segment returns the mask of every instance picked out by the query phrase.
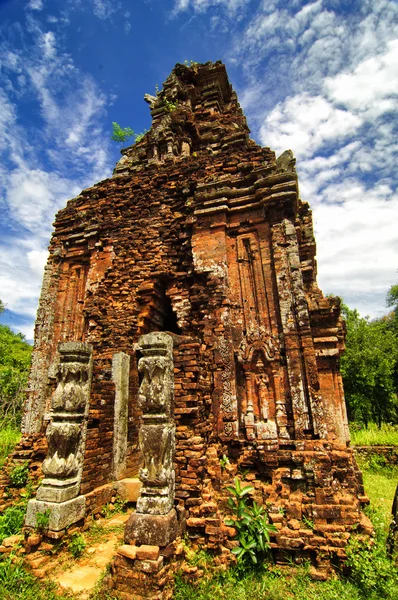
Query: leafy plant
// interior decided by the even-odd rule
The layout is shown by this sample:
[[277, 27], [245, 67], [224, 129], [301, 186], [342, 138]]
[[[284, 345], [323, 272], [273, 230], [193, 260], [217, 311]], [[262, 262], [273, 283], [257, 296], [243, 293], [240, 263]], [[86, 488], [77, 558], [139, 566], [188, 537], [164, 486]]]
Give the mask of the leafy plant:
[[125, 501], [120, 498], [116, 498], [115, 502], [104, 505], [102, 509], [101, 514], [106, 518], [108, 518], [117, 513], [123, 512], [126, 508], [126, 501]]
[[43, 512], [37, 512], [36, 515], [36, 523], [37, 529], [41, 531], [47, 529], [48, 529], [50, 516], [50, 509], [47, 509]]
[[142, 133], [135, 133], [133, 129], [129, 127], [123, 128], [116, 122], [112, 122], [112, 129], [113, 127], [111, 138], [114, 141], [120, 143], [124, 143], [131, 138], [134, 138], [134, 143], [139, 142], [144, 136], [146, 132]]
[[235, 480], [235, 486], [227, 486], [227, 490], [233, 495], [228, 500], [228, 506], [233, 511], [235, 518], [226, 520], [225, 524], [236, 528], [237, 532], [236, 536], [240, 546], [232, 549], [238, 560], [249, 560], [253, 564], [257, 564], [260, 559], [264, 558], [270, 547], [270, 535], [278, 530], [273, 525], [269, 523], [266, 509], [262, 506], [253, 501], [252, 506], [247, 505], [247, 496], [255, 489], [250, 485], [242, 487], [238, 477]]
[[184, 60], [184, 65], [188, 67], [193, 67], [198, 65], [198, 62], [192, 61], [193, 60], [187, 61], [189, 60]]
[[80, 557], [83, 553], [86, 547], [86, 543], [82, 535], [78, 533], [74, 533], [72, 536], [70, 541], [68, 545], [68, 549], [72, 555], [75, 559]]
[[315, 526], [313, 521], [305, 516], [303, 514], [302, 521], [307, 528], [313, 530]]
[[27, 461], [22, 465], [16, 465], [9, 475], [9, 478], [13, 487], [20, 488], [24, 487], [27, 483], [29, 471], [29, 467]]
[[17, 534], [21, 532], [24, 523], [25, 513], [25, 507], [21, 506], [12, 506], [8, 507], [0, 517], [0, 541], [9, 536]]
[[387, 558], [384, 545], [377, 540], [374, 545], [370, 545], [368, 540], [360, 537], [362, 536], [352, 536], [347, 547], [347, 556], [346, 565], [349, 566], [351, 571], [350, 578], [362, 591], [368, 597], [372, 597], [376, 595], [383, 598], [394, 600], [398, 589], [398, 570], [391, 561]]
[[224, 453], [222, 457], [222, 458], [219, 459], [219, 462], [222, 470], [223, 470], [227, 467], [226, 466], [230, 464], [229, 458]]
[[168, 100], [165, 98], [163, 101], [163, 105], [166, 111], [170, 113], [175, 111], [178, 107], [178, 101], [172, 102]]

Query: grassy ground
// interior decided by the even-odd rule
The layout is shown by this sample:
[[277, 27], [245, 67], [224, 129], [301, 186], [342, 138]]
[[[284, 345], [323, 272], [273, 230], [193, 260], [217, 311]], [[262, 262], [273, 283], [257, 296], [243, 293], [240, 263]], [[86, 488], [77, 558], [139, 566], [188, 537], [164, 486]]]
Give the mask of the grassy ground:
[[380, 430], [375, 423], [369, 423], [367, 428], [363, 427], [359, 428], [357, 424], [351, 424], [350, 427], [351, 441], [353, 445], [398, 445], [398, 425], [382, 424]]
[[2, 467], [8, 455], [19, 441], [21, 436], [20, 431], [10, 427], [0, 428], [0, 468]]

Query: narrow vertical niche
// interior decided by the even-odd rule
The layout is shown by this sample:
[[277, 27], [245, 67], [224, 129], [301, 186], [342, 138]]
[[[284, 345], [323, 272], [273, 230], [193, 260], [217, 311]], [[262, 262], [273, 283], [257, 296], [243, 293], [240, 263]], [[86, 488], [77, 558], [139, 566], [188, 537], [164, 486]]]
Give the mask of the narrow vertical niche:
[[[175, 333], [180, 336], [182, 332], [178, 325], [177, 316], [173, 308], [171, 300], [167, 294], [167, 290], [170, 286], [169, 281], [164, 280], [160, 281], [158, 280], [150, 296], [142, 297], [141, 302], [147, 315], [145, 319], [144, 326], [141, 331], [140, 334], [149, 333], [154, 331]], [[150, 309], [148, 312], [148, 304]]]

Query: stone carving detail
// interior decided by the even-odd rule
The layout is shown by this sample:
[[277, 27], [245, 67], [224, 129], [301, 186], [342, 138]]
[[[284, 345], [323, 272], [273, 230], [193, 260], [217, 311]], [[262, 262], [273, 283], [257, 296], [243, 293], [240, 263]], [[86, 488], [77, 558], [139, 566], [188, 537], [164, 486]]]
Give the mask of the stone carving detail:
[[279, 341], [267, 332], [265, 330], [263, 326], [259, 328], [248, 332], [244, 337], [239, 347], [237, 354], [238, 360], [243, 364], [252, 362], [254, 352], [262, 352], [268, 361], [272, 361], [279, 358]]
[[219, 349], [223, 364], [223, 368], [221, 376], [222, 380], [222, 411], [224, 422], [223, 432], [226, 437], [230, 437], [237, 431], [237, 424], [235, 423], [237, 410], [236, 401], [236, 397], [233, 391], [233, 383], [235, 376], [232, 364], [231, 357], [230, 345], [224, 336], [219, 339]]
[[142, 414], [142, 422], [139, 433], [139, 441], [144, 463], [139, 475], [143, 485], [140, 496], [137, 502], [137, 513], [156, 515], [166, 515], [172, 509], [174, 502], [175, 477], [173, 463], [175, 448], [175, 425], [173, 420], [174, 384], [173, 362], [172, 355], [173, 341], [171, 336], [166, 333], [151, 333], [141, 337], [138, 342], [143, 355], [138, 364], [139, 371], [142, 376], [138, 399]]
[[243, 339], [237, 352], [237, 358], [243, 367], [246, 381], [245, 398], [242, 398], [240, 403], [241, 425], [244, 427], [247, 439], [276, 439], [278, 435], [276, 418], [280, 416], [284, 417], [282, 425], [281, 437], [288, 437], [286, 426], [286, 411], [281, 411], [281, 407], [276, 407], [276, 397], [275, 382], [279, 353], [278, 342], [269, 334], [265, 332], [262, 327], [257, 330], [249, 332]]
[[59, 353], [60, 357], [57, 375], [58, 383], [52, 398], [51, 407], [52, 422], [47, 426], [48, 454], [43, 463], [42, 468], [45, 478], [37, 493], [37, 499], [55, 502], [63, 502], [77, 496], [79, 491], [85, 440], [85, 429], [89, 398], [91, 375], [91, 359], [92, 349], [90, 345], [78, 342], [67, 342], [59, 344]]

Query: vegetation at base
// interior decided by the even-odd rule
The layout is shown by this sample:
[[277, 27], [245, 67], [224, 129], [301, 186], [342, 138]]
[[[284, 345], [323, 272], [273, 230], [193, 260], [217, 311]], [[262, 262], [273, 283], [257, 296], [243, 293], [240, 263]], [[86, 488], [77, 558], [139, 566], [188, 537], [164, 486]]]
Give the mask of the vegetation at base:
[[40, 581], [24, 569], [22, 565], [22, 560], [14, 555], [3, 555], [0, 559], [0, 600], [68, 600], [75, 597], [73, 594], [67, 592], [61, 593], [55, 584], [48, 581]]
[[376, 423], [380, 428], [383, 423], [398, 424], [398, 285], [393, 285], [387, 295], [387, 305], [395, 308], [390, 314], [382, 318], [371, 320], [367, 317], [361, 317], [356, 309], [352, 310], [343, 304], [343, 314], [347, 326], [346, 350], [341, 360], [341, 367], [349, 421], [362, 424], [366, 427], [371, 423]]
[[214, 565], [210, 562], [206, 565], [205, 574], [197, 583], [193, 583], [181, 574], [176, 575], [175, 600], [251, 600], [255, 598], [261, 600], [320, 600], [366, 600], [356, 586], [348, 581], [344, 581], [336, 577], [326, 582], [318, 582], [311, 579], [308, 565], [294, 566], [288, 571], [272, 566], [262, 571], [245, 568], [244, 570], [237, 568], [221, 572], [214, 570]]
[[350, 426], [350, 431], [351, 441], [353, 445], [394, 445], [398, 446], [398, 425], [393, 425], [389, 423], [383, 423], [380, 428], [374, 423], [369, 423], [367, 427], [363, 425], [355, 423], [351, 423]]
[[9, 474], [9, 478], [12, 486], [17, 488], [21, 488], [25, 486], [28, 480], [29, 469], [28, 462], [23, 463], [25, 464], [20, 465], [16, 465]]
[[13, 535], [21, 533], [24, 522], [25, 515], [26, 509], [26, 505], [22, 504], [8, 507], [0, 516], [0, 542], [5, 538]]
[[21, 434], [19, 430], [12, 427], [5, 427], [4, 429], [0, 429], [0, 468], [3, 465], [5, 460], [12, 451], [21, 438]]
[[78, 533], [74, 533], [71, 538], [68, 544], [68, 549], [69, 551], [75, 559], [81, 557], [84, 552], [86, 547], [86, 543], [82, 535]]
[[259, 505], [254, 501], [249, 506], [247, 496], [254, 490], [253, 486], [249, 485], [242, 487], [238, 478], [235, 478], [235, 486], [227, 486], [227, 490], [230, 492], [231, 496], [228, 500], [228, 505], [233, 513], [234, 518], [225, 520], [226, 525], [234, 527], [237, 531], [236, 538], [239, 543], [238, 547], [232, 549], [232, 553], [236, 555], [238, 561], [256, 564], [260, 561], [264, 561], [269, 552], [270, 546], [270, 534], [277, 532], [276, 527], [268, 522], [268, 515], [264, 507]]
[[[19, 429], [21, 420], [21, 413], [22, 405], [24, 400], [31, 358], [32, 348], [26, 341], [22, 334], [15, 334], [8, 326], [0, 325], [0, 429]], [[0, 315], [4, 310], [4, 305], [0, 300]]]

